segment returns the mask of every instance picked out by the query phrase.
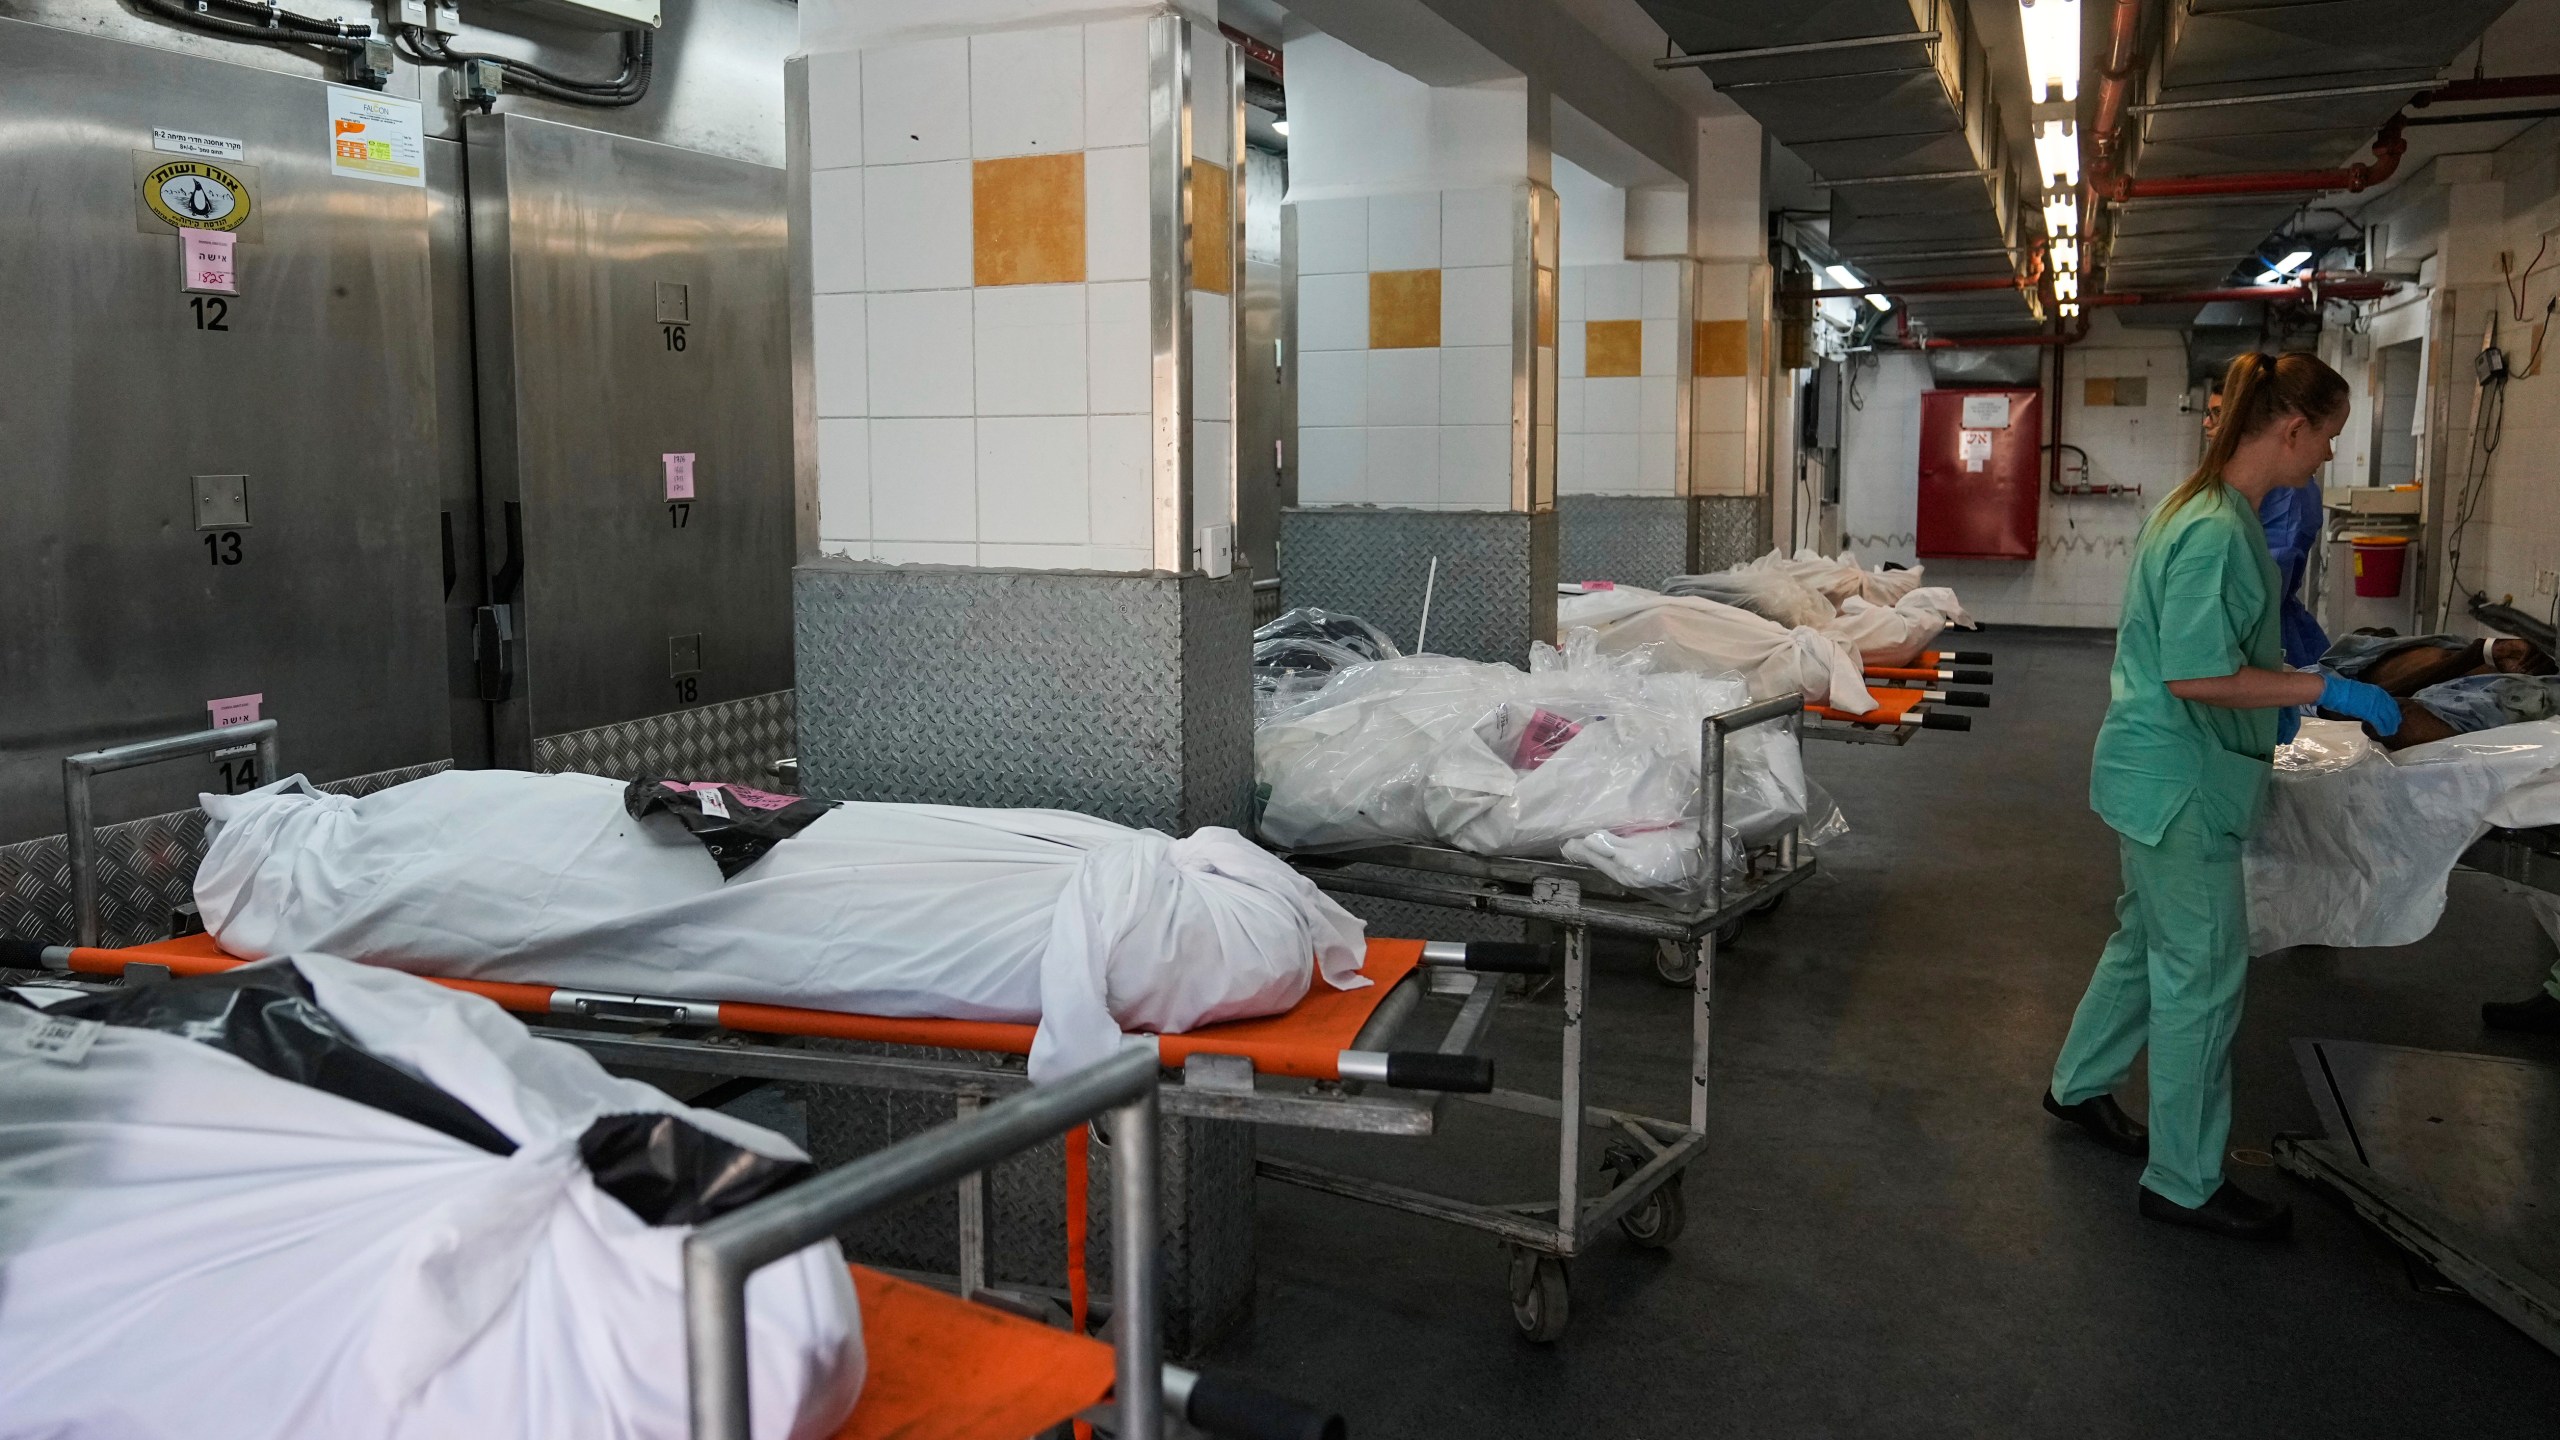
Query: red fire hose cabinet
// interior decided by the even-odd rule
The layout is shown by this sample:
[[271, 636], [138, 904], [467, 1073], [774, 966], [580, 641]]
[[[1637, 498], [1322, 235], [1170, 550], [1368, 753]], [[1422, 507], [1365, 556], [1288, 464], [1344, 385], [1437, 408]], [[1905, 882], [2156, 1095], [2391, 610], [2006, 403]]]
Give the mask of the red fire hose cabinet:
[[2032, 389], [1940, 389], [1922, 394], [1915, 552], [1919, 558], [2032, 559], [2037, 555], [2042, 484], [2040, 458], [2042, 427], [2039, 392]]

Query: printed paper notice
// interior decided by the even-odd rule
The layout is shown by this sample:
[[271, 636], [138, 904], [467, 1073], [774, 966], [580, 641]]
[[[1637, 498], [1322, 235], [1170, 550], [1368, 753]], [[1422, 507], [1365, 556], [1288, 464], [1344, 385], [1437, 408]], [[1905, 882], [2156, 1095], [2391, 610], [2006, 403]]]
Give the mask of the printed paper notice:
[[665, 498], [669, 501], [690, 500], [695, 497], [695, 454], [691, 452], [663, 453]]
[[263, 694], [258, 693], [210, 700], [207, 705], [211, 720], [211, 727], [216, 730], [256, 721], [260, 718]]
[[184, 293], [234, 295], [238, 293], [234, 265], [236, 234], [182, 227], [179, 232], [183, 265], [182, 288]]
[[152, 133], [154, 151], [177, 154], [203, 159], [238, 162], [245, 158], [245, 145], [241, 140], [155, 126]]
[[418, 102], [388, 96], [367, 90], [331, 85], [328, 94], [332, 172], [343, 177], [414, 186], [424, 186], [424, 145], [423, 106]]
[[1968, 394], [1962, 398], [1961, 413], [1961, 426], [1969, 428], [1992, 429], [2006, 429], [2010, 423], [2010, 397], [2004, 394]]
[[1960, 431], [1959, 453], [1968, 472], [1983, 472], [1992, 453], [1994, 435], [1988, 430], [1965, 429]]

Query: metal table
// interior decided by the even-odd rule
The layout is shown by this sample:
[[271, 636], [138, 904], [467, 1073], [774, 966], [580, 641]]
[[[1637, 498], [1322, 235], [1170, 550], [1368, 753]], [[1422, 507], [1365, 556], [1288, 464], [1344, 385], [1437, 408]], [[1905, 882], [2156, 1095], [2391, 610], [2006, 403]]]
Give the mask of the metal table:
[[[1717, 867], [1704, 893], [1686, 907], [1631, 894], [1594, 870], [1555, 862], [1490, 858], [1434, 846], [1400, 845], [1321, 855], [1290, 855], [1291, 863], [1325, 890], [1505, 916], [1554, 926], [1563, 936], [1560, 1094], [1553, 1098], [1505, 1088], [1459, 1098], [1558, 1123], [1556, 1199], [1499, 1205], [1463, 1200], [1266, 1155], [1258, 1172], [1278, 1181], [1484, 1231], [1502, 1239], [1510, 1250], [1509, 1287], [1515, 1323], [1530, 1340], [1552, 1342], [1566, 1329], [1570, 1308], [1567, 1264], [1614, 1225], [1639, 1246], [1667, 1249], [1686, 1223], [1681, 1174], [1704, 1151], [1709, 1097], [1712, 990], [1717, 947], [1750, 912], [1772, 906], [1814, 871], [1815, 859], [1798, 826], [1747, 851], [1738, 878]], [[1686, 1120], [1677, 1121], [1585, 1104], [1585, 1002], [1594, 932], [1655, 940], [1658, 974], [1691, 990], [1692, 1036]], [[1702, 726], [1703, 843], [1709, 856], [1721, 855], [1725, 810], [1722, 779], [1728, 738], [1737, 731], [1779, 723], [1800, 738], [1801, 701], [1790, 695], [1710, 716]], [[1584, 1129], [1609, 1130], [1616, 1138], [1602, 1158], [1611, 1183], [1598, 1195], [1585, 1195]]]

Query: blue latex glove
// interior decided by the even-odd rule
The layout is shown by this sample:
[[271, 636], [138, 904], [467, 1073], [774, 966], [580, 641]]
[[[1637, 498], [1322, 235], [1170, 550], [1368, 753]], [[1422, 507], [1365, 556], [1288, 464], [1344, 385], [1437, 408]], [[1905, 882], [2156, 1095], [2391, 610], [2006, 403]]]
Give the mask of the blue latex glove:
[[2283, 706], [2278, 708], [2277, 721], [2277, 743], [2281, 745], [2290, 743], [2298, 735], [2301, 724], [2301, 710], [2295, 706]]
[[2396, 733], [2401, 723], [2398, 701], [2377, 686], [2331, 674], [2326, 676], [2318, 704], [2321, 709], [2349, 716], [2367, 724], [2379, 735], [2388, 736]]

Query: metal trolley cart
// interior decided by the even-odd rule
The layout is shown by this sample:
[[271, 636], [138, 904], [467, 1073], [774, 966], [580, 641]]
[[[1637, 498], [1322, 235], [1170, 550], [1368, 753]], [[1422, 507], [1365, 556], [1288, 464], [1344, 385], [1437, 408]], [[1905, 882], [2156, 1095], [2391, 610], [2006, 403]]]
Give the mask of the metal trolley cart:
[[[1557, 1189], [1553, 1203], [1493, 1204], [1465, 1201], [1265, 1155], [1259, 1172], [1275, 1180], [1485, 1231], [1510, 1247], [1509, 1288], [1515, 1323], [1529, 1339], [1548, 1343], [1562, 1336], [1570, 1314], [1566, 1263], [1614, 1225], [1639, 1246], [1668, 1248], [1685, 1225], [1681, 1174], [1704, 1150], [1708, 1109], [1712, 989], [1717, 948], [1750, 912], [1772, 906], [1813, 871], [1816, 862], [1799, 828], [1749, 850], [1739, 882], [1718, 871], [1695, 907], [1683, 908], [1629, 894], [1595, 870], [1560, 863], [1490, 858], [1439, 847], [1400, 845], [1321, 855], [1291, 855], [1291, 863], [1327, 891], [1479, 912], [1554, 926], [1563, 936], [1560, 1094], [1555, 1098], [1498, 1088], [1467, 1097], [1481, 1103], [1558, 1122]], [[1658, 973], [1692, 992], [1692, 1042], [1686, 1119], [1675, 1121], [1584, 1104], [1584, 1013], [1594, 932], [1655, 940]], [[1713, 715], [1702, 725], [1703, 838], [1708, 856], [1720, 854], [1725, 810], [1722, 780], [1729, 737], [1740, 731], [1780, 724], [1799, 737], [1804, 709], [1788, 695]], [[1585, 1194], [1584, 1129], [1610, 1130], [1617, 1137], [1603, 1155], [1611, 1184], [1598, 1195]]]

